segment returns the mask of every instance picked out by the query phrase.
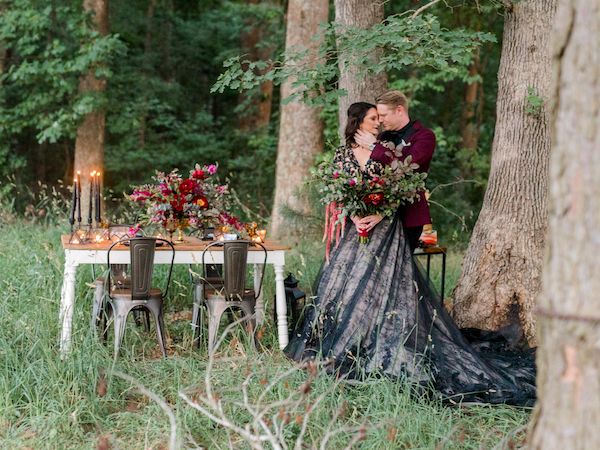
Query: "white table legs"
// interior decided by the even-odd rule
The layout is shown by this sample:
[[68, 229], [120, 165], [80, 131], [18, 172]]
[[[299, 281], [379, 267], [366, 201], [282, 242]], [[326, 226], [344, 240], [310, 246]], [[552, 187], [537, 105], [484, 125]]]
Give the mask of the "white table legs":
[[[262, 324], [264, 321], [264, 297], [263, 293], [264, 291], [264, 287], [263, 285], [256, 302], [255, 310], [256, 322], [258, 324]], [[261, 279], [263, 275], [264, 271], [264, 265], [260, 264], [254, 264], [254, 268], [253, 272], [254, 278], [254, 289], [256, 293], [261, 286]]]
[[77, 264], [67, 259], [65, 263], [63, 283], [61, 294], [61, 301], [59, 315], [59, 320], [61, 325], [60, 344], [60, 349], [61, 357], [65, 357], [68, 353], [70, 349], [72, 330], [72, 322], [75, 299], [75, 287]]
[[274, 264], [276, 291], [276, 302], [277, 322], [278, 338], [280, 349], [284, 349], [288, 343], [287, 305], [285, 296], [284, 275], [284, 265]]

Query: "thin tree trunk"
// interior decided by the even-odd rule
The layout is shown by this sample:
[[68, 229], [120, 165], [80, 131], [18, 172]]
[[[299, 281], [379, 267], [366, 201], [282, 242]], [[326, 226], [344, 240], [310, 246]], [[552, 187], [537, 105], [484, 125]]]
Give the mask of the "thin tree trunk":
[[[81, 171], [82, 191], [82, 206], [87, 205], [89, 200], [89, 173], [95, 170], [104, 173], [105, 114], [103, 110], [99, 110], [88, 114], [78, 128], [75, 145], [75, 171]], [[108, 35], [108, 0], [83, 0], [84, 11], [93, 13], [93, 23], [97, 31], [103, 35]], [[80, 93], [90, 92], [101, 93], [106, 89], [106, 81], [95, 77], [95, 68], [91, 67], [88, 72], [80, 81], [79, 89]]]
[[144, 92], [143, 96], [139, 122], [140, 122], [138, 133], [138, 141], [140, 148], [144, 148], [146, 141], [146, 125], [148, 113], [148, 101], [147, 97], [148, 85], [148, 80], [151, 69], [150, 53], [152, 48], [152, 26], [157, 0], [150, 0], [146, 12], [146, 32], [144, 42], [144, 54], [143, 73], [142, 77], [144, 81]]
[[[347, 111], [350, 104], [360, 101], [373, 102], [377, 96], [385, 91], [387, 84], [387, 77], [385, 73], [366, 76], [359, 67], [352, 64], [344, 65], [343, 60], [347, 59], [351, 60], [347, 54], [341, 54], [339, 65], [340, 75], [338, 88], [346, 91], [347, 95], [340, 97], [338, 106], [339, 126], [339, 135], [343, 137], [347, 116]], [[336, 23], [340, 25], [340, 32], [345, 28], [350, 27], [365, 29], [382, 22], [384, 17], [384, 2], [368, 0], [335, 0], [335, 7]], [[374, 55], [373, 63], [377, 63], [377, 55]]]
[[493, 145], [490, 175], [482, 208], [471, 239], [463, 265], [463, 270], [454, 294], [454, 317], [460, 326], [494, 330], [512, 324], [520, 324], [530, 345], [535, 343], [533, 308], [535, 299], [541, 288], [542, 249], [544, 244], [547, 225], [547, 195], [550, 136], [547, 106], [528, 112], [532, 102], [527, 100], [531, 90], [546, 101], [550, 93], [550, 58], [549, 41], [556, 0], [528, 0], [513, 3], [506, 12], [501, 60], [498, 77], [497, 121]]
[[[480, 88], [480, 81], [475, 81], [466, 85], [465, 94], [461, 119], [461, 129], [462, 147], [472, 152], [476, 152], [479, 138], [479, 132], [477, 116]], [[472, 62], [469, 68], [469, 76], [473, 77], [480, 74], [480, 58], [479, 49], [475, 49]]]
[[[291, 231], [290, 227], [285, 227], [285, 218], [282, 210], [286, 205], [304, 213], [308, 206], [298, 197], [297, 192], [309, 174], [309, 170], [316, 155], [323, 149], [323, 123], [319, 116], [319, 110], [298, 101], [281, 104], [278, 149], [277, 158], [275, 195], [271, 223], [271, 232], [276, 238]], [[319, 33], [319, 24], [328, 21], [328, 0], [316, 0], [308, 3], [301, 0], [289, 0], [287, 15], [286, 49], [302, 47], [311, 49], [309, 58], [315, 59], [317, 42], [313, 37]], [[281, 85], [281, 98], [286, 99], [293, 91], [291, 78]], [[309, 60], [308, 63], [317, 63]]]
[[549, 228], [538, 315], [540, 347], [537, 354], [538, 376], [537, 380], [538, 400], [532, 421], [530, 447], [534, 449], [600, 449], [600, 361], [598, 354], [600, 339], [600, 314], [597, 301], [600, 290], [600, 265], [597, 227], [600, 216], [600, 152], [600, 0], [560, 0], [554, 30], [554, 88], [555, 95], [552, 155], [550, 163]]
[[[259, 93], [241, 93], [239, 100], [240, 104], [248, 101], [248, 95], [254, 95], [251, 104], [246, 108], [246, 112], [241, 114], [238, 119], [240, 129], [246, 131], [251, 131], [268, 126], [271, 117], [273, 90], [273, 81], [265, 81], [258, 87]], [[273, 48], [260, 47], [260, 44], [264, 37], [263, 27], [260, 22], [253, 20], [247, 25], [251, 26], [250, 30], [242, 35], [242, 48], [244, 53], [248, 54], [248, 59], [252, 61], [262, 60], [265, 61], [272, 57]], [[246, 0], [247, 4], [255, 5], [259, 3], [259, 0]]]

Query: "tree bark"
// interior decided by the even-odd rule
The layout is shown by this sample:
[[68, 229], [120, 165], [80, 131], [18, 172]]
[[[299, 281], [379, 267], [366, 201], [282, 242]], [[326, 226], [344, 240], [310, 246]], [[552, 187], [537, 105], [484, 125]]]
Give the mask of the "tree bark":
[[554, 52], [553, 89], [555, 93], [553, 139], [550, 166], [549, 229], [543, 274], [543, 289], [539, 299], [538, 321], [540, 346], [537, 354], [538, 376], [537, 380], [538, 400], [532, 422], [529, 446], [534, 449], [600, 449], [600, 433], [597, 425], [600, 420], [600, 361], [598, 357], [600, 338], [600, 315], [597, 298], [600, 287], [600, 261], [598, 257], [598, 233], [596, 229], [600, 215], [600, 185], [597, 178], [600, 171], [600, 26], [600, 0], [560, 0], [554, 30]]
[[535, 345], [533, 306], [541, 287], [542, 252], [547, 228], [547, 194], [550, 135], [548, 107], [543, 104], [538, 110], [528, 111], [532, 104], [528, 97], [531, 89], [546, 101], [550, 94], [551, 56], [549, 46], [550, 33], [557, 0], [527, 0], [513, 3], [506, 11], [501, 59], [498, 78], [497, 120], [493, 145], [491, 167], [488, 184], [482, 207], [464, 260], [462, 273], [454, 293], [454, 318], [460, 326], [495, 330], [507, 325], [519, 323], [529, 344]]
[[[88, 114], [78, 128], [75, 145], [75, 171], [81, 171], [82, 193], [82, 212], [89, 200], [89, 173], [95, 170], [104, 173], [105, 111], [98, 110]], [[108, 0], [83, 0], [84, 11], [92, 13], [93, 25], [100, 34], [108, 35]], [[95, 77], [95, 67], [91, 67], [86, 74], [80, 81], [79, 93], [93, 92], [99, 94], [106, 89], [106, 80]]]
[[[239, 115], [238, 122], [240, 129], [244, 131], [251, 131], [268, 126], [271, 117], [273, 90], [273, 81], [264, 81], [258, 88], [259, 93], [241, 93], [239, 99], [240, 104], [245, 103], [249, 96], [253, 98], [250, 106], [246, 108], [246, 112]], [[258, 21], [254, 20], [250, 20], [248, 24], [250, 28], [247, 32], [242, 35], [241, 39], [243, 52], [248, 54], [248, 59], [252, 61], [262, 60], [265, 61], [271, 58], [273, 52], [273, 48], [263, 47], [259, 45], [264, 38], [264, 34], [262, 24]], [[259, 3], [259, 0], [246, 0], [247, 4], [255, 5]]]
[[[479, 138], [479, 124], [477, 119], [480, 81], [475, 81], [466, 85], [465, 92], [465, 96], [461, 120], [461, 129], [462, 147], [474, 153], [476, 152]], [[473, 77], [480, 74], [480, 58], [479, 49], [476, 49], [473, 56], [473, 60], [469, 68], [469, 76]]]
[[145, 18], [146, 24], [146, 32], [144, 42], [144, 47], [143, 72], [142, 76], [144, 89], [144, 92], [141, 104], [142, 104], [139, 120], [140, 124], [138, 132], [138, 142], [140, 148], [144, 148], [146, 141], [146, 128], [148, 113], [148, 102], [147, 93], [149, 88], [148, 85], [148, 81], [152, 68], [151, 56], [152, 46], [152, 27], [157, 0], [149, 0]]
[[[386, 90], [387, 82], [387, 77], [385, 73], [366, 76], [360, 68], [352, 64], [344, 64], [342, 60], [347, 59], [351, 60], [347, 54], [341, 54], [339, 65], [340, 75], [338, 87], [347, 91], [347, 95], [340, 97], [338, 105], [339, 127], [339, 134], [343, 139], [347, 116], [347, 111], [350, 104], [361, 101], [374, 103], [375, 98]], [[335, 0], [335, 9], [336, 21], [343, 33], [344, 28], [351, 27], [366, 29], [383, 21], [384, 17], [384, 2], [368, 0]], [[377, 55], [374, 54], [373, 63], [377, 63]]]
[[[278, 149], [277, 158], [275, 195], [271, 223], [271, 233], [277, 238], [294, 230], [290, 226], [284, 229], [285, 219], [282, 210], [286, 205], [300, 213], [308, 210], [306, 203], [296, 194], [309, 174], [309, 170], [314, 161], [315, 156], [323, 150], [323, 123], [319, 116], [319, 109], [307, 105], [296, 99], [295, 101], [281, 104]], [[322, 0], [307, 2], [300, 0], [289, 0], [287, 15], [286, 50], [302, 47], [309, 49], [308, 63], [316, 63], [316, 48], [318, 43], [314, 38], [319, 32], [319, 24], [328, 20], [328, 0]], [[288, 79], [281, 87], [281, 98], [285, 99], [293, 93], [292, 85], [293, 79]]]

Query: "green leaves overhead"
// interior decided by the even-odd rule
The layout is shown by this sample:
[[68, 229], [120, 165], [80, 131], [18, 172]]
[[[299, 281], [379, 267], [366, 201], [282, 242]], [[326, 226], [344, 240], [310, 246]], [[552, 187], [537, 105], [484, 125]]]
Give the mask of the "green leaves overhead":
[[[388, 17], [384, 22], [368, 29], [342, 28], [334, 23], [323, 27], [324, 36], [323, 43], [319, 46], [317, 59], [308, 60], [306, 50], [300, 49], [281, 55], [280, 60], [252, 62], [239, 57], [230, 58], [224, 65], [225, 69], [212, 88], [212, 92], [223, 92], [227, 89], [242, 91], [254, 88], [266, 80], [273, 80], [276, 84], [291, 79], [296, 90], [292, 98], [299, 97], [310, 103], [322, 104], [346, 93], [337, 91], [338, 63], [358, 67], [365, 77], [382, 72], [386, 72], [400, 78], [399, 87], [411, 94], [426, 88], [440, 90], [445, 82], [452, 80], [470, 81], [468, 70], [474, 49], [486, 42], [496, 42], [493, 34], [459, 29], [449, 30], [442, 27], [434, 15], [411, 17], [401, 14]], [[267, 73], [260, 74], [267, 67]], [[378, 57], [374, 64], [374, 54]]]

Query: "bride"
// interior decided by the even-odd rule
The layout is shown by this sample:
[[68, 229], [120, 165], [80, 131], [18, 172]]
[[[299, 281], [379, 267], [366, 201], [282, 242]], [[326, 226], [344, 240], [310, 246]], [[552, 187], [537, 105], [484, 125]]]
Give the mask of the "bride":
[[[317, 358], [329, 359], [336, 374], [359, 378], [369, 374], [382, 374], [395, 378], [405, 378], [425, 388], [430, 387], [448, 402], [472, 401], [492, 403], [531, 404], [535, 397], [535, 373], [533, 352], [519, 352], [510, 348], [500, 335], [469, 330], [468, 334], [462, 334], [444, 308], [440, 299], [413, 258], [412, 250], [399, 212], [391, 219], [374, 216], [367, 218], [352, 218], [355, 227], [346, 227], [347, 232], [322, 268], [316, 282], [316, 298], [314, 304], [306, 308], [302, 323], [298, 326], [285, 350], [286, 355], [296, 361]], [[356, 138], [366, 133], [377, 134], [378, 117], [376, 106], [368, 103], [355, 103], [349, 107], [346, 145], [337, 149], [333, 162], [341, 162], [344, 170], [353, 173], [360, 171], [364, 177], [376, 177], [390, 160], [384, 153], [359, 145]], [[357, 228], [371, 227], [370, 239], [367, 244], [359, 244]]]

